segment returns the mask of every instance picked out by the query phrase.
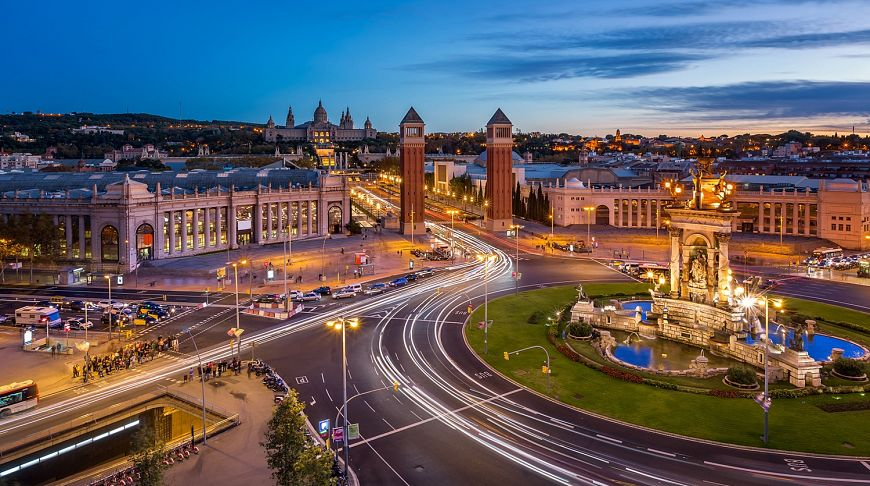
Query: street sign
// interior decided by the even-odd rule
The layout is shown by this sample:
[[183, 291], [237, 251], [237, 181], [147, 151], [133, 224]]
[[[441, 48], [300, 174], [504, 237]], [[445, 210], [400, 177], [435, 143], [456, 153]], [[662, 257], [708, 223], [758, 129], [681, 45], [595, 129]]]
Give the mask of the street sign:
[[414, 267], [414, 260], [409, 260], [409, 269], [413, 269]]
[[359, 426], [359, 423], [348, 424], [348, 441], [358, 439], [360, 438]]
[[322, 437], [326, 437], [328, 435], [330, 428], [330, 421], [329, 419], [325, 419], [318, 422], [318, 431], [321, 436]]
[[124, 281], [124, 279], [123, 275], [118, 275], [117, 278], [117, 284], [119, 285], [123, 285]]
[[754, 397], [754, 401], [760, 405], [763, 410], [768, 411], [770, 407], [771, 403], [771, 399], [769, 398], [768, 397], [765, 401], [764, 395], [762, 392]]
[[343, 442], [343, 428], [341, 427], [336, 427], [332, 429], [332, 437], [334, 442], [336, 443]]

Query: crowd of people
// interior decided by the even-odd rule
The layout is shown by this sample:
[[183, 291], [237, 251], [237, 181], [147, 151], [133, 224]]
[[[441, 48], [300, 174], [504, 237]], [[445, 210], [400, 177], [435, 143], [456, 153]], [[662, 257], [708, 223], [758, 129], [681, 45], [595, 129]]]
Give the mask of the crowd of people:
[[83, 364], [80, 368], [77, 364], [73, 365], [72, 373], [73, 379], [82, 378], [84, 382], [109, 375], [114, 372], [131, 369], [144, 362], [151, 360], [170, 349], [178, 351], [178, 339], [159, 336], [154, 340], [129, 343], [116, 351], [105, 354], [93, 356], [86, 354]]
[[241, 370], [241, 362], [237, 357], [233, 357], [231, 361], [223, 360], [219, 362], [209, 362], [203, 366], [192, 367], [183, 375], [182, 379], [185, 384], [187, 381], [193, 382], [194, 378], [194, 369], [196, 369], [198, 379], [207, 381], [213, 377], [218, 378], [222, 376], [224, 372], [228, 373], [231, 372], [235, 375], [239, 375]]

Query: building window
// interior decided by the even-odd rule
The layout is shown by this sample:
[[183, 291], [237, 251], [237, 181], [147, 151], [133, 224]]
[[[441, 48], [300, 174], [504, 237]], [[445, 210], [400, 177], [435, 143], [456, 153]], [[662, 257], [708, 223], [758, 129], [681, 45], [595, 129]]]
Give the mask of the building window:
[[227, 231], [228, 226], [227, 207], [221, 207], [219, 210], [221, 215], [220, 222], [221, 244], [227, 244], [228, 240], [228, 236]]
[[204, 219], [205, 209], [197, 209], [196, 212], [197, 216], [196, 239], [197, 243], [197, 247], [201, 248], [205, 247], [205, 223]]
[[182, 251], [182, 214], [180, 211], [176, 211], [171, 214], [173, 214], [173, 218], [175, 245], [175, 251]]
[[89, 259], [93, 258], [92, 251], [92, 240], [91, 219], [89, 215], [85, 215], [84, 218], [84, 224], [85, 246], [85, 253], [84, 258]]
[[101, 230], [101, 260], [104, 262], [119, 262], [119, 236], [118, 231], [114, 226], [108, 225]]
[[832, 223], [831, 225], [831, 229], [832, 231], [836, 231], [836, 223]]
[[194, 232], [193, 221], [193, 210], [185, 210], [186, 225], [185, 230], [186, 239], [186, 243], [185, 247], [189, 250], [194, 248], [194, 237], [193, 230]]
[[209, 208], [205, 210], [208, 211], [209, 221], [208, 229], [209, 237], [209, 246], [215, 246], [216, 244], [216, 220], [217, 208]]
[[849, 224], [848, 223], [845, 227], [845, 231], [847, 232], [851, 232], [851, 225]]
[[164, 253], [169, 253], [170, 251], [169, 230], [170, 212], [163, 212], [163, 249]]

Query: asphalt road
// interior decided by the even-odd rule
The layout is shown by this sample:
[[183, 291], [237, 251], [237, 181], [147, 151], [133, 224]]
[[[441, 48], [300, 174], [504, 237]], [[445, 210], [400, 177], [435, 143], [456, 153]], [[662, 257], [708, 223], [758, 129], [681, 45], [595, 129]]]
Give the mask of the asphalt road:
[[[487, 369], [465, 346], [462, 335], [468, 301], [479, 306], [484, 288], [482, 264], [460, 264], [456, 267], [384, 295], [329, 303], [282, 323], [244, 316], [243, 356], [251, 352], [249, 344], [255, 341], [254, 355], [266, 359], [305, 400], [312, 421], [328, 418], [335, 423], [342, 394], [340, 336], [324, 326], [324, 321], [338, 316], [361, 317], [362, 325], [348, 334], [350, 422], [359, 423], [362, 439], [351, 443], [351, 464], [364, 484], [688, 484], [870, 484], [870, 465], [859, 460], [753, 450], [674, 437], [614, 422], [563, 406], [520, 388]], [[193, 355], [180, 355], [130, 377], [120, 376], [108, 386], [71, 390], [46, 399], [37, 410], [8, 418], [0, 429], [0, 440], [17, 436], [67, 414], [76, 416], [105, 406], [135, 392], [175, 378], [195, 361]], [[592, 260], [521, 255], [522, 288], [577, 282], [619, 281], [627, 278]], [[220, 342], [227, 326], [213, 323], [235, 318], [233, 309], [217, 305], [189, 313], [193, 333], [206, 344], [198, 346], [205, 361], [227, 356], [229, 348]], [[489, 269], [489, 293], [494, 296], [513, 291], [512, 263], [506, 254], [494, 248], [497, 259]], [[482, 252], [488, 246], [469, 236], [462, 236], [463, 244]], [[400, 382], [397, 393], [391, 384]]]

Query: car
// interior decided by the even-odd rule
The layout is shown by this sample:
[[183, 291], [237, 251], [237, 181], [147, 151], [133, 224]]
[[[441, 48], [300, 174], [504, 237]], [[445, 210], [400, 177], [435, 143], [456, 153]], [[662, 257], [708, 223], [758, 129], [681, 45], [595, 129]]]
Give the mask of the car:
[[407, 281], [412, 282], [416, 281], [418, 279], [418, 275], [415, 273], [410, 273], [404, 277]]
[[281, 303], [284, 301], [284, 297], [279, 294], [265, 294], [256, 297], [254, 302], [261, 303]]
[[7, 315], [0, 315], [0, 324], [3, 324], [14, 325], [14, 317], [15, 316], [11, 317]]
[[312, 292], [322, 295], [329, 295], [333, 292], [331, 292], [331, 288], [328, 286], [322, 286], [312, 290]]
[[124, 314], [118, 313], [112, 313], [107, 312], [102, 314], [101, 319], [102, 324], [109, 324], [109, 319], [111, 315], [112, 320], [112, 324], [123, 324], [130, 321], [130, 317]]
[[137, 316], [147, 315], [151, 317], [156, 320], [164, 319], [170, 315], [163, 309], [157, 309], [146, 307], [140, 306], [136, 311]]
[[332, 298], [337, 299], [352, 298], [356, 296], [356, 292], [349, 289], [340, 289], [332, 294]]
[[138, 314], [133, 320], [133, 324], [138, 326], [139, 325], [153, 325], [159, 321], [151, 315], [147, 314]]
[[101, 300], [96, 305], [105, 311], [110, 308], [118, 310], [122, 309], [128, 305], [125, 303], [113, 300], [112, 301], [106, 300]]
[[303, 294], [299, 300], [304, 301], [302, 302], [319, 301], [321, 298], [321, 294], [314, 292], [309, 292], [304, 294]]
[[296, 290], [292, 290], [288, 292], [289, 298], [292, 300], [298, 300], [304, 293], [300, 291]]
[[400, 287], [408, 284], [408, 280], [404, 277], [400, 277], [393, 280], [389, 283], [389, 286], [394, 287]]
[[346, 286], [341, 289], [344, 290], [350, 290], [356, 293], [359, 293], [363, 291], [362, 285], [358, 283], [354, 284], [351, 284]]
[[368, 286], [364, 291], [364, 295], [374, 295], [384, 293], [387, 288], [387, 284], [383, 283], [376, 283]]
[[83, 330], [92, 328], [93, 324], [90, 320], [86, 321], [82, 318], [75, 317], [67, 319], [66, 324], [68, 324], [71, 329], [78, 330]]
[[434, 271], [433, 270], [428, 268], [425, 268], [420, 270], [415, 274], [419, 277], [428, 277], [434, 275]]

